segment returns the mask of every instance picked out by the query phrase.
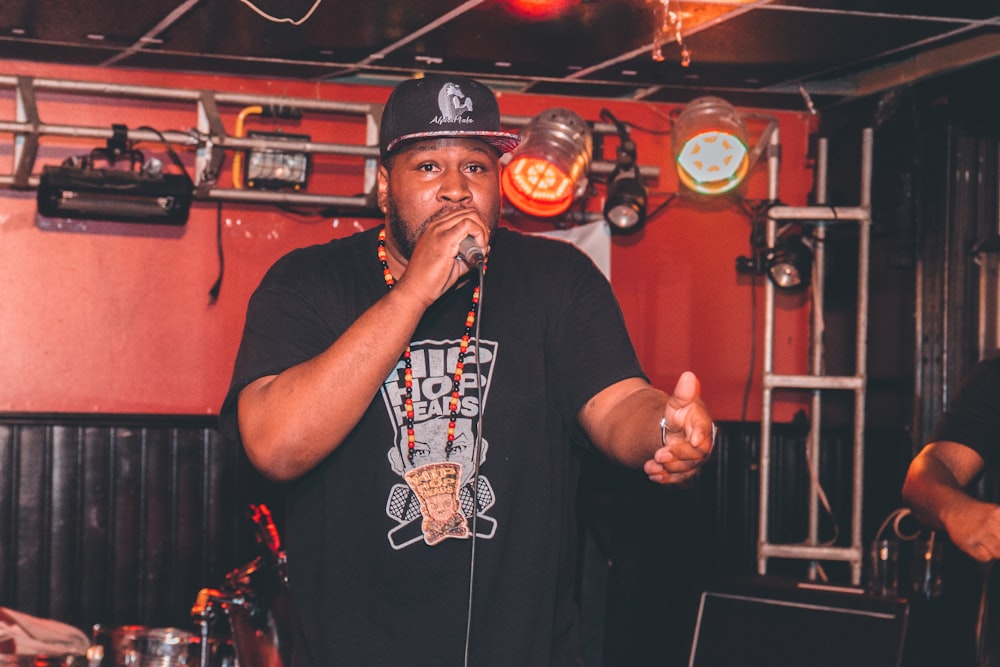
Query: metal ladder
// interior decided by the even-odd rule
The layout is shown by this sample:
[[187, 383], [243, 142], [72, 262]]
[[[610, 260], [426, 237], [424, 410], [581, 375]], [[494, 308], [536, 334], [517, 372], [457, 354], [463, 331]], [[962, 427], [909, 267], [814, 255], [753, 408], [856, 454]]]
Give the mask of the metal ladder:
[[[807, 221], [814, 226], [814, 252], [810, 354], [810, 372], [805, 375], [782, 375], [774, 372], [775, 310], [775, 287], [767, 280], [765, 286], [765, 334], [762, 375], [762, 408], [760, 446], [759, 522], [757, 556], [759, 574], [766, 574], [769, 558], [810, 560], [809, 578], [814, 580], [819, 561], [846, 561], [850, 566], [852, 584], [860, 584], [864, 549], [862, 543], [862, 505], [868, 308], [869, 254], [873, 132], [870, 128], [863, 131], [862, 139], [860, 204], [855, 207], [826, 206], [827, 140], [819, 141], [816, 178], [816, 205], [802, 207], [774, 206], [767, 213], [766, 236], [768, 247], [774, 247], [779, 221]], [[769, 541], [768, 524], [770, 486], [771, 440], [774, 392], [781, 390], [805, 390], [811, 392], [810, 420], [807, 450], [811, 482], [808, 503], [808, 533], [805, 542], [776, 544]], [[853, 472], [850, 547], [822, 545], [818, 539], [819, 509], [819, 475], [822, 393], [828, 390], [845, 390], [854, 392], [853, 431]], [[858, 257], [855, 371], [853, 375], [825, 375], [824, 323], [825, 243], [828, 225], [856, 224], [858, 228]], [[769, 158], [769, 196], [777, 202], [777, 150], [771, 150]], [[772, 145], [777, 148], [776, 130], [771, 139]]]

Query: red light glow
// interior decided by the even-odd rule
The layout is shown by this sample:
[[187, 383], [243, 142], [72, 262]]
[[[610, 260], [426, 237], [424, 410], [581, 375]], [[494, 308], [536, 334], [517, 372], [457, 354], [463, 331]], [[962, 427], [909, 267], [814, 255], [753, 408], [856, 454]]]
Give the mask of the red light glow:
[[564, 13], [571, 5], [575, 4], [580, 0], [502, 0], [502, 4], [507, 8], [509, 12], [522, 19], [539, 20], [554, 18]]
[[572, 181], [563, 171], [547, 161], [529, 157], [521, 157], [511, 162], [502, 172], [502, 188], [507, 199], [517, 208], [531, 215], [542, 217], [551, 217], [565, 212], [572, 202], [574, 195]]

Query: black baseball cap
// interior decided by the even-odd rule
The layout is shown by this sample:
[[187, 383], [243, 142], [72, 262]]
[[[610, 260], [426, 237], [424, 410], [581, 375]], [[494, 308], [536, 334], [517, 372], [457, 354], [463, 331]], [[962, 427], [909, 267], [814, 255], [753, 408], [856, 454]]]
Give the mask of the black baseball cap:
[[410, 140], [441, 137], [466, 137], [479, 138], [505, 153], [512, 151], [520, 141], [519, 135], [502, 131], [498, 104], [494, 93], [486, 86], [472, 78], [456, 75], [428, 74], [421, 78], [407, 79], [396, 86], [384, 107], [380, 130], [380, 154], [383, 159], [402, 143]]

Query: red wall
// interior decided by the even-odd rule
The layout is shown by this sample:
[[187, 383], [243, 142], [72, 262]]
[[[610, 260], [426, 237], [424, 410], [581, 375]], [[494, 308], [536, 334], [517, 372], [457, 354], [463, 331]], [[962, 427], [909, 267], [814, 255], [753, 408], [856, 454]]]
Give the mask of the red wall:
[[[287, 214], [270, 205], [221, 205], [225, 274], [218, 302], [210, 305], [208, 292], [218, 273], [215, 202], [196, 202], [184, 229], [113, 225], [44, 229], [35, 223], [35, 193], [0, 189], [0, 411], [184, 414], [213, 414], [218, 410], [227, 387], [250, 293], [272, 261], [292, 248], [318, 242], [379, 223], [350, 216], [323, 220]], [[655, 383], [669, 390], [679, 372], [692, 368], [702, 379], [704, 396], [718, 419], [739, 419], [750, 362], [752, 335], [758, 335], [756, 373], [747, 417], [760, 418], [759, 381], [763, 294], [759, 285], [757, 323], [753, 322], [749, 281], [734, 271], [735, 257], [748, 254], [750, 225], [747, 217], [734, 206], [705, 207], [677, 200], [633, 235], [613, 237], [612, 280], [642, 362]], [[389, 88], [58, 67], [6, 61], [4, 72], [26, 76], [382, 103]], [[651, 210], [677, 189], [669, 155], [670, 105], [501, 93], [502, 113], [529, 116], [556, 105], [569, 108], [595, 122], [604, 106], [623, 121], [655, 132], [632, 130], [641, 165], [658, 165], [662, 176], [651, 185]], [[57, 100], [40, 110], [43, 122], [106, 127], [112, 123], [182, 130], [194, 124], [189, 111], [176, 105], [129, 104], [98, 98]], [[787, 205], [805, 204], [813, 179], [806, 152], [812, 124], [805, 114], [775, 113], [780, 123], [782, 154], [780, 198]], [[806, 372], [809, 310], [803, 296], [779, 301], [776, 365], [780, 372]], [[353, 195], [360, 186], [359, 167], [335, 163], [320, 168], [315, 182]], [[35, 169], [94, 147], [95, 141], [43, 146]], [[766, 169], [759, 165], [746, 192], [750, 199], [766, 198]], [[343, 132], [364, 132], [362, 127], [325, 127], [313, 140], [364, 143], [333, 136]], [[787, 420], [801, 404], [778, 399], [775, 419]], [[0, 120], [13, 119], [12, 95], [1, 91]], [[0, 150], [0, 171], [10, 174], [13, 157], [7, 142]], [[228, 159], [219, 185], [228, 187]], [[223, 118], [228, 131], [233, 132], [233, 117]], [[613, 144], [605, 148], [605, 157], [613, 158]], [[603, 189], [592, 205], [602, 204]]]

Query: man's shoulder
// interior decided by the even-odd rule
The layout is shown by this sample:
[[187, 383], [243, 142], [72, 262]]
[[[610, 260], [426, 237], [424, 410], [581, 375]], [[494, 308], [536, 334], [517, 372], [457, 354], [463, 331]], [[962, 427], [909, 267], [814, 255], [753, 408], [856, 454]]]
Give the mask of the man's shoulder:
[[[343, 237], [335, 238], [325, 242], [295, 248], [287, 252], [277, 260], [276, 264], [292, 264], [325, 261], [335, 258], [348, 260], [356, 258], [360, 259], [368, 256], [375, 257], [377, 229], [369, 229]], [[365, 248], [371, 248], [371, 252], [367, 254], [363, 252]]]
[[570, 241], [536, 234], [531, 234], [503, 227], [498, 227], [494, 234], [492, 245], [505, 248], [504, 252], [513, 251], [519, 256], [523, 256], [527, 253], [549, 256], [553, 255], [566, 257], [567, 259], [577, 257], [586, 257], [585, 253]]
[[364, 247], [371, 247], [373, 254], [376, 246], [379, 227], [356, 232], [346, 236], [334, 238], [327, 241], [297, 248], [290, 251], [286, 255], [316, 255], [320, 256], [339, 253], [354, 254]]

